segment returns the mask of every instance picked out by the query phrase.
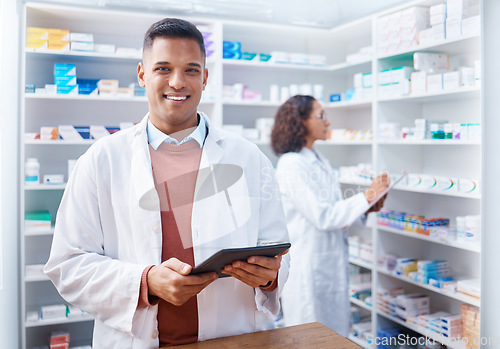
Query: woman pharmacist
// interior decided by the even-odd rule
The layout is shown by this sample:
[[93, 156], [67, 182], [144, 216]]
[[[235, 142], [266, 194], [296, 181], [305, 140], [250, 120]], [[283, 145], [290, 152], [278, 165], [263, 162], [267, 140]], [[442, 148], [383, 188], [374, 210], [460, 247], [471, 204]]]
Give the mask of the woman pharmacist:
[[277, 111], [271, 137], [271, 145], [276, 155], [282, 155], [278, 162], [277, 173], [292, 246], [290, 252], [291, 261], [289, 278], [281, 296], [285, 323], [288, 326], [304, 323], [318, 321], [344, 336], [348, 336], [350, 321], [350, 305], [348, 295], [348, 275], [347, 228], [359, 220], [365, 213], [378, 210], [382, 207], [384, 198], [368, 210], [370, 202], [380, 195], [390, 184], [387, 174], [376, 176], [368, 190], [343, 200], [336, 172], [330, 166], [328, 162], [313, 146], [316, 140], [326, 140], [329, 123], [319, 102], [310, 96], [297, 95], [286, 101]]

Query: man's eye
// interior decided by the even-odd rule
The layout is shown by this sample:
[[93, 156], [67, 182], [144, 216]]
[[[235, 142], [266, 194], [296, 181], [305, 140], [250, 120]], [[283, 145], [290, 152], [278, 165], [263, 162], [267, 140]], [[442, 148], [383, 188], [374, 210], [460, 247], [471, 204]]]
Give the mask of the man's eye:
[[192, 72], [197, 73], [200, 71], [198, 69], [192, 68], [193, 69], [188, 69], [187, 72]]
[[169, 71], [169, 69], [165, 67], [158, 67], [154, 70], [159, 71]]

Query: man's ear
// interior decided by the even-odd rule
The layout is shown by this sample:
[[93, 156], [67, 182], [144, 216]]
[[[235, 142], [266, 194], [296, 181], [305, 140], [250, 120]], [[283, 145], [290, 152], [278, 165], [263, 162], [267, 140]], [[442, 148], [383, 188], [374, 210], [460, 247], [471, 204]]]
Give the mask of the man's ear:
[[137, 68], [137, 75], [138, 81], [140, 86], [144, 88], [145, 87], [144, 72], [144, 67], [143, 62], [139, 62]]
[[207, 84], [208, 78], [209, 73], [207, 68], [205, 67], [203, 74], [203, 89], [204, 91]]

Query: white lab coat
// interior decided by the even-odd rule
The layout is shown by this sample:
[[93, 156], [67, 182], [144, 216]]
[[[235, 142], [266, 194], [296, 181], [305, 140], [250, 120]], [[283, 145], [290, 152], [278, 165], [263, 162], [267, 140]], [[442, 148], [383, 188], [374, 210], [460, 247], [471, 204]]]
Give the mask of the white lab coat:
[[[155, 348], [159, 346], [157, 326], [157, 306], [137, 308], [141, 277], [145, 266], [161, 264], [162, 229], [158, 195], [149, 198], [149, 203], [144, 204], [144, 199], [154, 186], [146, 129], [148, 115], [138, 125], [99, 140], [79, 159], [65, 191], [58, 213], [50, 257], [45, 267], [45, 271], [66, 301], [95, 316], [93, 348]], [[234, 164], [243, 168], [243, 176], [227, 189], [231, 202], [229, 207], [224, 190], [194, 202], [192, 218], [192, 237], [196, 265], [221, 248], [251, 246], [270, 241], [288, 241], [285, 218], [272, 165], [254, 144], [212, 126], [205, 115], [208, 131], [201, 158], [200, 169], [219, 164]], [[203, 340], [274, 328], [273, 315], [279, 311], [278, 295], [288, 275], [288, 256], [285, 256], [279, 274], [278, 289], [269, 293], [248, 286], [231, 277], [217, 280], [198, 295], [199, 340]], [[195, 194], [208, 183], [217, 183], [216, 178], [208, 178], [208, 182], [200, 174], [197, 179]]]
[[343, 199], [336, 171], [332, 170], [327, 160], [318, 153], [319, 159], [312, 150], [305, 147], [299, 152], [292, 152], [282, 155], [278, 162], [276, 173], [281, 190], [290, 239], [292, 246], [290, 250], [290, 271], [289, 278], [281, 296], [285, 325], [290, 326], [309, 322], [318, 321], [340, 334], [347, 336], [349, 332], [350, 316], [350, 306], [348, 296], [348, 273], [347, 230], [342, 228], [352, 225], [368, 208], [368, 203], [363, 193], [359, 193], [348, 199]]

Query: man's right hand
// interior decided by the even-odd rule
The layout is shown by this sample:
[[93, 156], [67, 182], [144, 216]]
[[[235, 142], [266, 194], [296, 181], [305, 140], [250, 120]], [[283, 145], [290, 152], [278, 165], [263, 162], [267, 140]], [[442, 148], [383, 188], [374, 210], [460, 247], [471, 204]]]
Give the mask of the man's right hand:
[[147, 276], [147, 280], [149, 295], [157, 296], [170, 303], [176, 306], [182, 305], [192, 297], [196, 295], [211, 283], [217, 279], [217, 274], [213, 272], [195, 275], [189, 275], [192, 268], [189, 264], [184, 263], [175, 258], [170, 258], [158, 266], [155, 266], [150, 269]]

